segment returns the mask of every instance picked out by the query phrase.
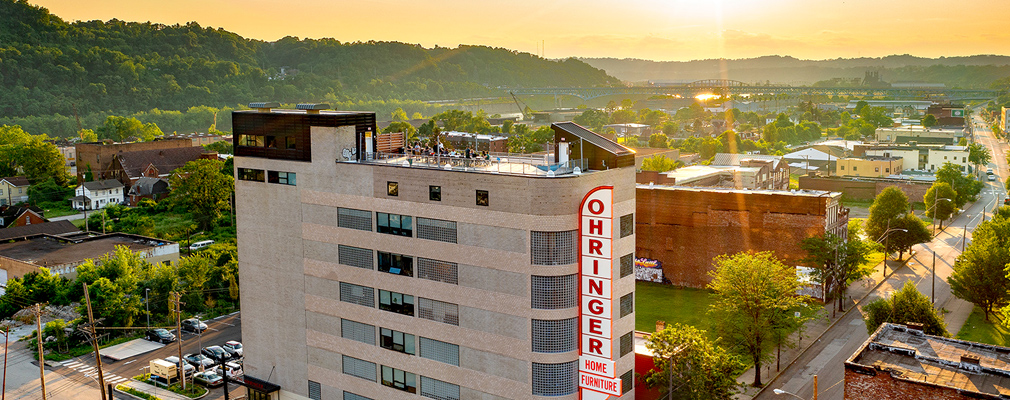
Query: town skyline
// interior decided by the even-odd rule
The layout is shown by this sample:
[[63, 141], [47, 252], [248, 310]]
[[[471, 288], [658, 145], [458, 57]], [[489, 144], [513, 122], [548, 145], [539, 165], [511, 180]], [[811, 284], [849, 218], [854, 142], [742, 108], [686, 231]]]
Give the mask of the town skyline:
[[777, 55], [808, 59], [879, 57], [896, 54], [930, 57], [997, 54], [1010, 37], [994, 13], [985, 13], [1002, 6], [997, 0], [970, 0], [948, 8], [941, 2], [869, 1], [823, 2], [730, 0], [704, 2], [637, 0], [616, 6], [599, 0], [542, 3], [522, 0], [508, 4], [515, 10], [511, 18], [498, 18], [489, 24], [488, 17], [506, 11], [498, 4], [452, 0], [439, 4], [388, 1], [332, 2], [302, 6], [278, 7], [275, 2], [226, 0], [162, 2], [146, 1], [96, 0], [83, 7], [77, 2], [66, 0], [32, 0], [33, 4], [45, 7], [66, 21], [111, 20], [179, 24], [195, 21], [201, 25], [225, 29], [251, 39], [274, 41], [290, 35], [302, 38], [332, 38], [345, 42], [368, 41], [393, 41], [419, 44], [425, 47], [471, 45], [501, 47], [551, 58], [584, 57], [631, 58], [660, 61], [683, 61], [718, 58], [735, 59]]

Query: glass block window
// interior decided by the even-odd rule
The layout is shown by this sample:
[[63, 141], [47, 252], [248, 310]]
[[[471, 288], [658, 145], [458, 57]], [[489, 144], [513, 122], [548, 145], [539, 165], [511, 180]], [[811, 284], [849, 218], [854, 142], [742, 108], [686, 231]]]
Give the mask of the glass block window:
[[439, 241], [449, 243], [457, 243], [457, 223], [453, 221], [442, 220], [417, 217], [417, 238]]
[[532, 363], [532, 394], [536, 396], [554, 396], [569, 395], [576, 392], [578, 383], [577, 379], [577, 361], [556, 364]]
[[339, 227], [362, 230], [365, 231], [372, 231], [372, 227], [371, 212], [363, 210], [344, 208], [338, 208], [338, 214], [337, 223]]
[[634, 292], [625, 295], [620, 298], [620, 318], [631, 314], [634, 312]]
[[376, 364], [371, 362], [344, 355], [342, 357], [342, 367], [343, 373], [375, 382], [377, 379], [377, 373]]
[[346, 319], [341, 319], [341, 337], [357, 341], [371, 345], [375, 345], [375, 326], [354, 321]]
[[452, 365], [459, 366], [459, 346], [455, 344], [440, 341], [423, 337], [419, 338], [419, 356], [425, 358], [441, 362]]
[[629, 370], [620, 376], [622, 384], [622, 395], [632, 390], [634, 382], [634, 370]]
[[411, 316], [414, 316], [414, 297], [410, 295], [382, 290], [379, 290], [379, 309]]
[[460, 400], [460, 387], [454, 384], [423, 376], [421, 378], [421, 395], [429, 398], [441, 400]]
[[373, 250], [342, 245], [338, 245], [338, 263], [341, 264], [370, 270], [373, 269]]
[[570, 231], [545, 232], [537, 231], [531, 231], [531, 263], [535, 265], [558, 265], [573, 264], [577, 262], [577, 242], [576, 244], [577, 231], [574, 230]]
[[620, 337], [619, 345], [620, 349], [620, 356], [622, 357], [632, 352], [633, 350], [633, 342], [634, 344], [633, 332], [628, 332]]
[[321, 387], [320, 383], [309, 380], [308, 383], [308, 390], [309, 398], [313, 400], [321, 400], [322, 396], [321, 395]]
[[369, 307], [375, 307], [374, 294], [374, 288], [357, 285], [344, 282], [340, 282], [340, 300], [342, 301]]
[[415, 336], [413, 335], [385, 328], [380, 328], [380, 347], [412, 355], [415, 354]]
[[573, 275], [555, 276], [531, 276], [532, 302], [532, 308], [545, 310], [556, 309], [565, 309], [577, 306], [578, 283], [578, 276], [574, 274]]
[[559, 353], [573, 351], [577, 350], [578, 322], [578, 318], [572, 318], [560, 320], [544, 320], [532, 319], [532, 351], [539, 353]]
[[412, 217], [403, 215], [382, 213], [376, 212], [378, 233], [384, 233], [408, 237], [412, 237]]
[[634, 232], [634, 213], [620, 217], [620, 237], [623, 238], [632, 235]]
[[450, 262], [422, 258], [418, 258], [417, 267], [417, 275], [419, 278], [442, 282], [452, 284], [458, 284], [458, 264]]
[[419, 298], [418, 307], [418, 317], [452, 325], [459, 325], [458, 304], [449, 303], [425, 298]]
[[634, 274], [634, 253], [628, 254], [620, 258], [620, 277], [622, 278]]
[[406, 256], [398, 254], [388, 253], [379, 251], [378, 254], [378, 271], [405, 276], [413, 276], [413, 257]]
[[344, 391], [343, 394], [343, 400], [373, 400], [373, 399], [359, 395], [350, 392]]
[[382, 368], [382, 385], [401, 390], [410, 393], [417, 393], [416, 389], [417, 383], [415, 374], [398, 369], [383, 365]]
[[238, 168], [238, 178], [239, 180], [263, 182], [265, 180], [264, 175], [264, 170], [243, 168]]

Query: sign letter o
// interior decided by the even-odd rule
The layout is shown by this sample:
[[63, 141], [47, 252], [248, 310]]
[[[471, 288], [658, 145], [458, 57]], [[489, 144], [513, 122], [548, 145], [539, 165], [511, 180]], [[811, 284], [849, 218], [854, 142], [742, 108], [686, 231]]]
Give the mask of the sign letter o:
[[598, 199], [592, 199], [588, 204], [588, 210], [593, 214], [601, 214], [604, 210], [605, 207], [602, 201]]

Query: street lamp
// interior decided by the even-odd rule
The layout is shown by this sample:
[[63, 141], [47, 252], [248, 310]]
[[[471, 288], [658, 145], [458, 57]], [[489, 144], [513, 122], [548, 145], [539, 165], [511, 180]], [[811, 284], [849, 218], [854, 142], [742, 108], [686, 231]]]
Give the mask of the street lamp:
[[[949, 202], [953, 201], [951, 199], [947, 198], [938, 198], [938, 197], [934, 199], [934, 204], [923, 213], [927, 215], [928, 215], [929, 211], [933, 209], [937, 206], [939, 200], [944, 200]], [[934, 220], [933, 227], [934, 225], [933, 234], [934, 235], [936, 234], [935, 229], [936, 225], [935, 218], [935, 210], [934, 212]]]
[[806, 400], [799, 396], [789, 392], [779, 389], [775, 388], [777, 389], [773, 389], [773, 392], [778, 395], [786, 394], [802, 400]]
[[[894, 231], [900, 231], [908, 233], [908, 229], [899, 228], [890, 228], [885, 231], [875, 242], [879, 243], [883, 240], [888, 239], [888, 234]], [[885, 250], [885, 256], [883, 264], [883, 275], [886, 280], [886, 268], [887, 254], [888, 252], [887, 247], [887, 243], [884, 243]]]

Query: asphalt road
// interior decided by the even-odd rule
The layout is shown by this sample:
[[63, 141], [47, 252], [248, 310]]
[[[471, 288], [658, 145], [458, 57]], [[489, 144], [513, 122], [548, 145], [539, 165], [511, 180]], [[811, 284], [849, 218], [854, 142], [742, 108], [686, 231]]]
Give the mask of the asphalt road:
[[[47, 393], [50, 399], [62, 399], [85, 398], [80, 394], [95, 392], [93, 398], [98, 397], [98, 380], [94, 370], [95, 362], [91, 354], [63, 362], [63, 367], [46, 369], [64, 378], [53, 384], [47, 384]], [[204, 321], [209, 328], [200, 335], [186, 332], [182, 336], [182, 354], [199, 353], [201, 347], [222, 344], [230, 340], [241, 341], [241, 323], [240, 314], [236, 313], [213, 320]], [[151, 360], [158, 358], [162, 359], [171, 356], [178, 356], [179, 351], [178, 342], [174, 342], [154, 351], [117, 361], [103, 358], [103, 374], [111, 383], [142, 374]], [[246, 389], [238, 385], [230, 384], [229, 389], [232, 398], [245, 394]], [[205, 399], [223, 398], [223, 390], [219, 387], [212, 390]], [[26, 396], [23, 398], [42, 398], [36, 388], [34, 396]], [[27, 382], [26, 387], [33, 384], [38, 387], [37, 379], [33, 382]], [[38, 373], [37, 364], [33, 365], [36, 379]], [[47, 372], [47, 383], [51, 373]]]
[[[1002, 202], [1007, 195], [1002, 183], [1008, 172], [1005, 156], [1007, 145], [994, 139], [988, 129], [984, 127], [975, 129], [977, 141], [989, 147], [992, 152], [992, 168], [999, 179], [995, 182], [985, 181], [986, 185], [980, 198], [953, 221], [929, 243], [919, 245], [914, 248], [916, 253], [905, 267], [899, 269], [867, 297], [866, 302], [885, 296], [891, 291], [899, 289], [908, 281], [913, 282], [920, 292], [928, 296], [933, 293], [935, 281], [935, 304], [942, 310], [949, 311], [946, 316], [949, 330], [954, 334], [960, 329], [972, 308], [970, 304], [952, 296], [946, 279], [952, 272], [952, 265], [962, 249], [962, 241], [970, 243], [971, 231], [984, 218], [989, 218], [994, 207]], [[794, 394], [803, 399], [813, 398], [813, 376], [817, 374], [819, 382], [818, 398], [825, 400], [842, 400], [844, 393], [844, 363], [869, 337], [860, 312], [856, 310], [845, 315], [790, 366], [756, 398], [769, 400], [793, 397], [785, 395], [775, 395], [771, 389], [778, 388]], [[934, 251], [936, 256], [936, 276], [931, 273]]]

